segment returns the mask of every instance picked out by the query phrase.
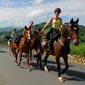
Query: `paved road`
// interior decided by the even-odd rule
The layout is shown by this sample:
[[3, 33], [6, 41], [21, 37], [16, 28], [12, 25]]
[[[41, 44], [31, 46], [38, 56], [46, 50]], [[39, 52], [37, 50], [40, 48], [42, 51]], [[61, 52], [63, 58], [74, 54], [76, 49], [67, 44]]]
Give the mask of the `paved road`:
[[[10, 56], [6, 49], [2, 47], [0, 47], [0, 85], [85, 85], [85, 66], [77, 65], [78, 64], [69, 63], [70, 65], [70, 67], [66, 74], [63, 75], [63, 77], [64, 77], [66, 81], [63, 83], [59, 82], [57, 78], [57, 70], [56, 70], [57, 68], [54, 60], [49, 59], [48, 66], [50, 70], [48, 73], [47, 73], [43, 71], [37, 70], [33, 67], [35, 64], [36, 63], [32, 64], [32, 71], [28, 72], [26, 69], [26, 66], [25, 59], [24, 57], [22, 63], [20, 67], [17, 67], [12, 56]], [[62, 62], [62, 67], [64, 67], [63, 63]]]

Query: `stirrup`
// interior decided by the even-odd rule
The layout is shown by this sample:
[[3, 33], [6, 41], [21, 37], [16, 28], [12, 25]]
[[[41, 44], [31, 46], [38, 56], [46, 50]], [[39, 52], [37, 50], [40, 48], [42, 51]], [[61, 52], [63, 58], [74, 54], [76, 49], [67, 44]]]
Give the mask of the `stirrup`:
[[50, 51], [50, 49], [48, 47], [46, 51]]

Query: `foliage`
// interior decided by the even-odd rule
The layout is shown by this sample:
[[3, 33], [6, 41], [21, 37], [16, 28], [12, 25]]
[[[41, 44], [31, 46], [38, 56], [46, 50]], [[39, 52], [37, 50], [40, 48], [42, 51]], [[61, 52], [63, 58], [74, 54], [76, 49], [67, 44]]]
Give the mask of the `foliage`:
[[83, 56], [85, 57], [85, 42], [84, 44], [83, 42], [78, 45], [80, 46], [76, 46], [72, 44], [71, 44], [70, 48], [71, 46], [71, 52], [69, 53], [73, 54]]

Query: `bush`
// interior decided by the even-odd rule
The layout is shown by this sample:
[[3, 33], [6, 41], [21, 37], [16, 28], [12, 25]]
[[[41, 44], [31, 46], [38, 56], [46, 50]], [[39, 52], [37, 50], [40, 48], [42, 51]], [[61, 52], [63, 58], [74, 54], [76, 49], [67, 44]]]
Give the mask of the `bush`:
[[83, 42], [78, 45], [80, 46], [75, 46], [72, 44], [70, 45], [71, 49], [71, 52], [69, 53], [73, 54], [83, 56], [85, 57], [85, 43]]

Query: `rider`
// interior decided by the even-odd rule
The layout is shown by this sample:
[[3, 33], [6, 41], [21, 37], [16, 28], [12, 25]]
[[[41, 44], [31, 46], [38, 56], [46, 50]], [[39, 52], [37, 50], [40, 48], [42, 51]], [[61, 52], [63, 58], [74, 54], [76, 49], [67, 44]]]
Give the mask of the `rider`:
[[11, 34], [11, 38], [13, 41], [16, 37], [17, 36], [16, 29], [14, 28]]
[[[52, 23], [51, 29], [50, 30], [47, 34], [47, 39], [49, 39], [49, 45], [48, 43], [49, 47], [48, 45], [48, 51], [52, 51], [53, 49], [53, 47], [54, 39], [58, 39], [59, 35], [60, 36], [62, 29], [62, 20], [59, 16], [61, 12], [61, 9], [60, 8], [56, 8], [54, 11], [54, 14], [49, 20], [44, 27], [43, 26], [42, 32], [46, 29], [49, 24]], [[55, 34], [56, 37], [54, 37]]]

